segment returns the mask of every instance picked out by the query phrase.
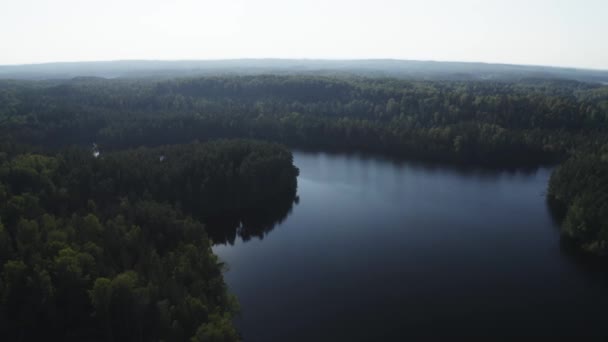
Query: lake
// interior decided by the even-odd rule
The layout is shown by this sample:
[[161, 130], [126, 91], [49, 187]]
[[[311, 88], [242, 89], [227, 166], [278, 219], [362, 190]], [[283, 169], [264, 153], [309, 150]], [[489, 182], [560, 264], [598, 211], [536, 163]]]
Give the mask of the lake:
[[301, 169], [298, 184], [299, 201], [284, 220], [258, 237], [243, 240], [237, 237], [233, 244], [215, 245], [214, 250], [229, 267], [224, 279], [239, 300], [243, 311], [236, 323], [246, 341], [361, 341], [402, 340], [409, 337], [489, 336], [494, 337], [594, 335], [608, 336], [608, 278], [604, 271], [572, 255], [560, 244], [559, 231], [546, 204], [545, 195], [551, 168], [539, 168], [532, 171], [494, 171], [456, 168], [349, 155], [294, 152], [295, 165]]

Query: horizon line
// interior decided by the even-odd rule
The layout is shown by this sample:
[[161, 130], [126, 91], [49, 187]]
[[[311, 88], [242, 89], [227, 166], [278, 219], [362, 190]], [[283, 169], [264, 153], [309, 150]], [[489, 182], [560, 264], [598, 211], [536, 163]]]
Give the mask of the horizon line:
[[497, 65], [504, 66], [527, 67], [537, 67], [561, 69], [584, 70], [604, 72], [608, 72], [608, 68], [583, 67], [559, 65], [531, 64], [526, 64], [499, 62], [475, 61], [442, 60], [428, 59], [419, 59], [383, 58], [322, 58], [308, 57], [296, 58], [274, 57], [239, 57], [237, 58], [218, 58], [196, 59], [185, 58], [183, 59], [141, 59], [137, 58], [129, 59], [71, 60], [51, 61], [27, 63], [20, 63], [0, 64], [0, 67], [17, 67], [38, 66], [58, 64], [116, 63], [121, 62], [211, 62], [234, 61], [297, 61], [331, 61], [336, 62], [343, 61], [347, 62], [368, 61], [416, 62], [435, 63], [447, 63]]

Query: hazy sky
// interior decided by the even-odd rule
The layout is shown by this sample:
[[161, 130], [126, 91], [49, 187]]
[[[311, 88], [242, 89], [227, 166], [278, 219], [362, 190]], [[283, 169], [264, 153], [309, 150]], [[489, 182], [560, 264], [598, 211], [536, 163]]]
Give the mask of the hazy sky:
[[608, 69], [608, 0], [214, 0], [0, 0], [0, 64], [13, 64], [58, 61], [137, 59], [206, 59], [271, 57], [284, 58], [385, 58], [462, 61], [471, 61], [570, 66]]

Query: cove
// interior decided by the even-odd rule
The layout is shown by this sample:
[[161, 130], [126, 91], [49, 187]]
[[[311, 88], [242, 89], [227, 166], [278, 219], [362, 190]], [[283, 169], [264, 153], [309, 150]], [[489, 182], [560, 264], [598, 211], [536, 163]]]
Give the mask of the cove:
[[572, 256], [560, 244], [559, 231], [546, 203], [545, 195], [551, 168], [544, 167], [526, 171], [492, 171], [400, 162], [354, 155], [294, 152], [295, 165], [301, 170], [298, 180], [298, 202], [270, 229], [266, 228], [261, 233], [214, 246], [214, 251], [230, 268], [224, 275], [230, 291], [238, 297], [242, 311], [237, 325], [245, 341], [359, 341], [400, 340], [408, 338], [477, 337], [507, 338], [512, 337], [607, 336], [608, 278], [604, 271]]

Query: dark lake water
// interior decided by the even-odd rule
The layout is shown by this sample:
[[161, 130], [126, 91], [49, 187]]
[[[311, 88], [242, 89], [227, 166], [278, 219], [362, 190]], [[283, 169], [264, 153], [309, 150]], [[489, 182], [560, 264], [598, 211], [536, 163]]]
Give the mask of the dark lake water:
[[298, 180], [299, 201], [289, 216], [261, 239], [255, 237], [247, 241], [237, 238], [233, 245], [216, 245], [213, 250], [230, 266], [225, 278], [232, 293], [237, 294], [243, 312], [236, 323], [246, 341], [363, 341], [402, 340], [409, 337], [486, 336], [494, 337], [595, 335], [608, 337], [608, 277], [598, 268], [569, 254], [560, 245], [558, 229], [550, 214], [544, 197], [551, 169], [541, 168], [528, 172], [467, 170], [344, 155], [293, 153], [301, 174]]

